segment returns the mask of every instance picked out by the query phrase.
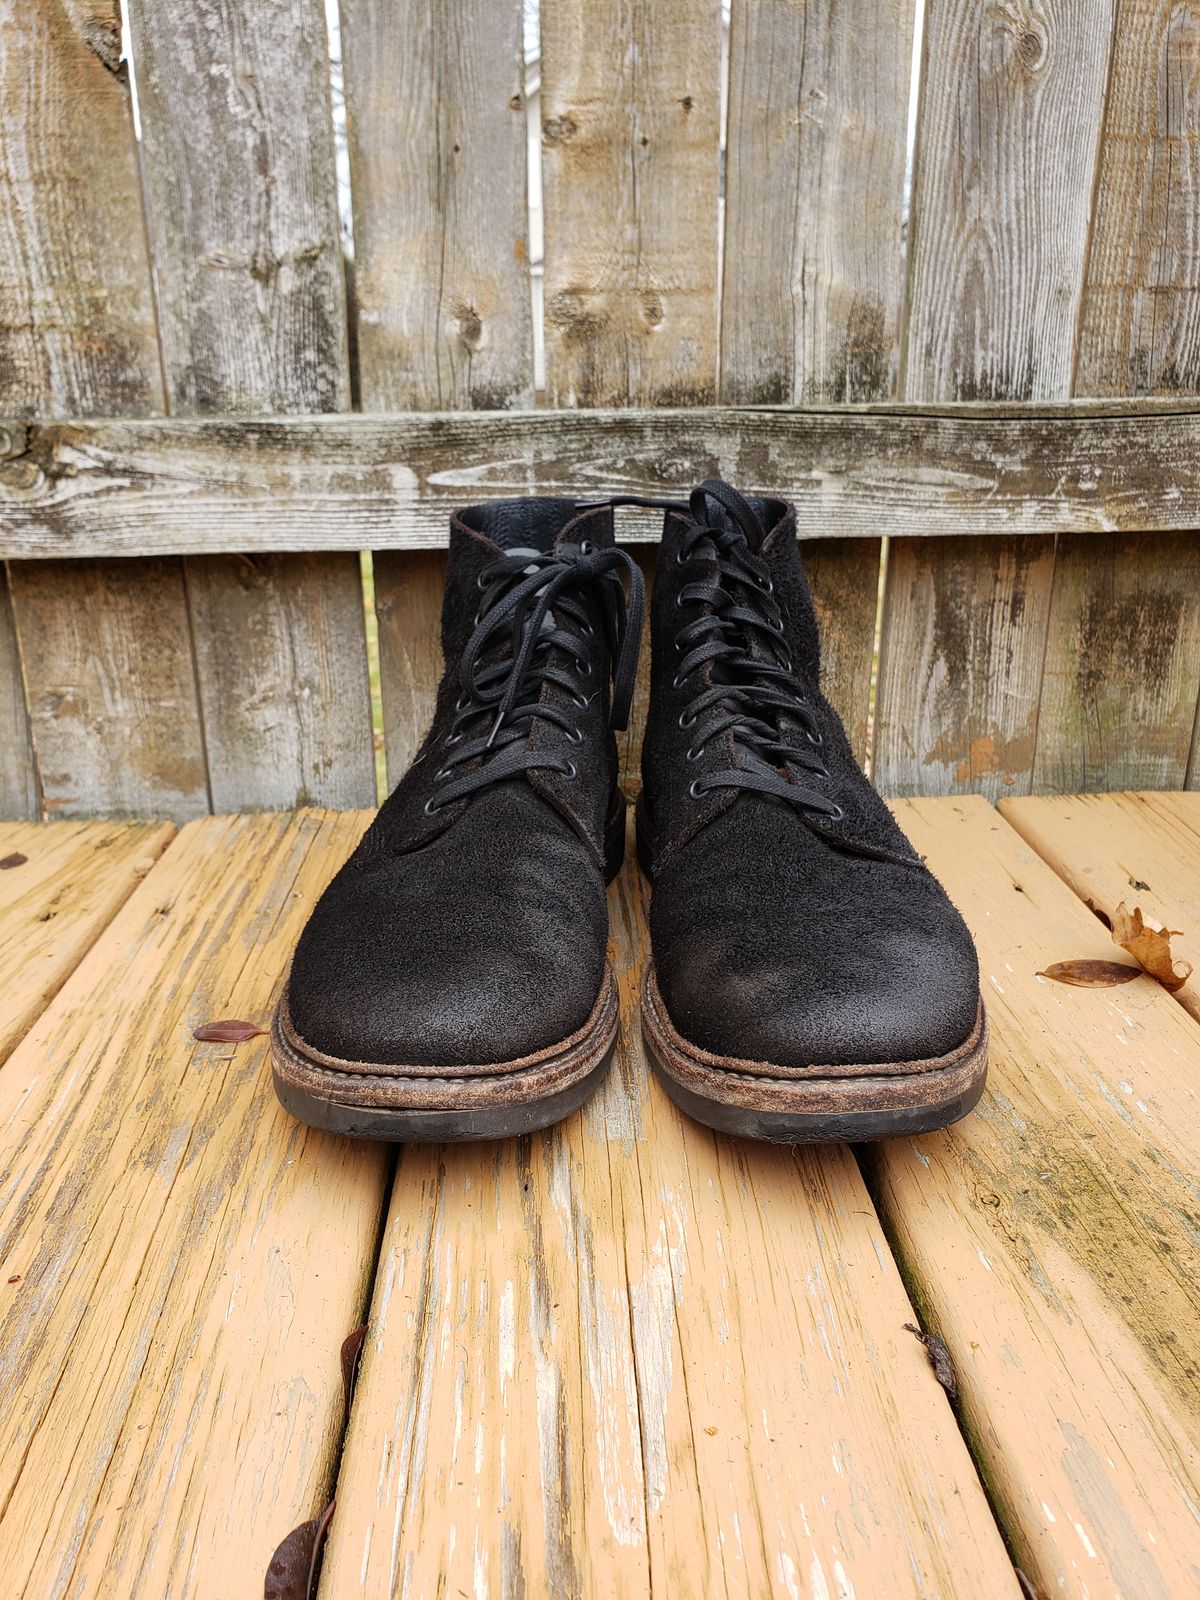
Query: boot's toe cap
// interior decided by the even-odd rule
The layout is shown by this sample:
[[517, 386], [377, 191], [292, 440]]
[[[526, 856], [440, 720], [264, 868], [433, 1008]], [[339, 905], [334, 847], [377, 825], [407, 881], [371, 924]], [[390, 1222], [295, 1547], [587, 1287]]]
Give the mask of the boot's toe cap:
[[670, 1018], [684, 1039], [717, 1055], [784, 1066], [892, 1064], [940, 1059], [962, 1044], [974, 1028], [980, 1003], [974, 951], [884, 929], [871, 944], [838, 948], [826, 941], [819, 961], [805, 951], [780, 952], [773, 959], [749, 961], [725, 940], [700, 941], [656, 975]]
[[[533, 872], [521, 899], [492, 895], [477, 884], [470, 905], [449, 902], [430, 887], [427, 864], [415, 872], [402, 862], [381, 870], [347, 874], [330, 885], [299, 942], [289, 977], [288, 1007], [292, 1029], [308, 1050], [350, 1063], [454, 1068], [502, 1065], [551, 1048], [582, 1028], [594, 1007], [604, 978], [605, 936], [603, 894], [565, 893]], [[407, 892], [405, 879], [421, 879], [417, 895]]]

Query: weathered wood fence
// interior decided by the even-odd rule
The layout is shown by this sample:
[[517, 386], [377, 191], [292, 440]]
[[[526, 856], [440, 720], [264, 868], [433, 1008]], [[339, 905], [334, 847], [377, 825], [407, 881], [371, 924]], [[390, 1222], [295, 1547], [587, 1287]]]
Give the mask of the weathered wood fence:
[[[142, 138], [136, 138], [115, 0], [7, 0], [0, 63], [0, 416], [0, 557], [0, 812], [171, 814], [265, 806], [370, 804], [375, 791], [359, 548], [373, 550], [387, 754], [394, 775], [410, 754], [437, 672], [436, 618], [446, 507], [490, 493], [680, 485], [717, 467], [743, 485], [794, 495], [827, 636], [833, 692], [883, 789], [947, 793], [1200, 786], [1200, 400], [1200, 300], [1200, 0], [925, 0], [911, 195], [906, 194], [914, 0], [734, 0], [726, 50], [720, 0], [541, 0], [540, 34], [545, 396], [535, 396], [521, 0], [340, 0], [354, 233], [353, 272], [341, 251], [323, 0], [129, 0]], [[875, 673], [882, 538], [889, 538]]]

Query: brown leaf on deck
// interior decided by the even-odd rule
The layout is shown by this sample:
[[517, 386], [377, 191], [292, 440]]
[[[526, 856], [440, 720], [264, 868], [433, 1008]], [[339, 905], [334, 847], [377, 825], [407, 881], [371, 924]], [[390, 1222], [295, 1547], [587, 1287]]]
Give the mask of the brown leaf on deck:
[[19, 852], [13, 852], [0, 860], [0, 870], [7, 870], [15, 868], [26, 863], [28, 859], [25, 855]]
[[958, 1399], [958, 1388], [956, 1372], [948, 1346], [940, 1336], [927, 1334], [916, 1325], [907, 1323], [903, 1326], [918, 1338], [924, 1346], [936, 1378], [953, 1402]]
[[320, 1517], [306, 1522], [291, 1531], [275, 1550], [268, 1567], [264, 1585], [264, 1600], [311, 1600], [315, 1597], [320, 1558], [336, 1503], [332, 1500]]
[[341, 1346], [341, 1364], [347, 1410], [352, 1402], [361, 1360], [361, 1355], [368, 1329], [365, 1323], [346, 1337]]
[[264, 1033], [264, 1029], [248, 1022], [234, 1019], [222, 1019], [193, 1029], [193, 1037], [199, 1042], [243, 1042]]
[[1108, 987], [1128, 982], [1142, 974], [1142, 968], [1109, 960], [1080, 959], [1054, 963], [1036, 975], [1066, 984], [1084, 987]]
[[1174, 992], [1181, 988], [1192, 974], [1194, 968], [1187, 961], [1173, 959], [1170, 947], [1170, 938], [1180, 935], [1181, 930], [1147, 927], [1139, 907], [1129, 912], [1123, 900], [1117, 907], [1112, 920], [1112, 939], [1137, 959], [1145, 970], [1169, 991]]

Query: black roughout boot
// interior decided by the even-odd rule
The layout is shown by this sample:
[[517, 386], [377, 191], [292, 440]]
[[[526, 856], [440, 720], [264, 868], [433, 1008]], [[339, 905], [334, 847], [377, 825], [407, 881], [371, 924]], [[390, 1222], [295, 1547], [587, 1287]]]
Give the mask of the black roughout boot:
[[675, 1103], [700, 1121], [731, 1133], [784, 1142], [872, 1139], [944, 1126], [969, 1112], [983, 1090], [988, 1033], [975, 951], [966, 925], [857, 766], [839, 719], [820, 691], [817, 625], [797, 546], [794, 508], [775, 500], [748, 500], [714, 479], [667, 513], [652, 605], [652, 693], [643, 754], [644, 791], [638, 810], [639, 857], [652, 878], [651, 949], [642, 998], [643, 1027], [655, 1069]]
[[[611, 512], [564, 500], [522, 499], [467, 508], [453, 517], [442, 632], [446, 664], [433, 724], [419, 754], [313, 912], [297, 948], [271, 1032], [275, 1086], [290, 1113], [322, 1129], [372, 1138], [453, 1140], [510, 1135], [548, 1125], [580, 1106], [596, 1088], [612, 1055], [618, 1026], [618, 992], [607, 959], [606, 883], [621, 866], [625, 817], [612, 727], [625, 726], [634, 684], [642, 613], [642, 579], [633, 560], [613, 547]], [[621, 572], [630, 578], [628, 616]]]

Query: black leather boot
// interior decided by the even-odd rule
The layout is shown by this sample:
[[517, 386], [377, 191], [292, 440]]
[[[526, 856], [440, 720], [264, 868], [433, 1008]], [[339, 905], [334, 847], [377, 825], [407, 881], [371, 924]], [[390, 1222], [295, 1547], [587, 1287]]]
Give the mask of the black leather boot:
[[914, 851], [854, 760], [840, 720], [820, 691], [817, 624], [797, 547], [794, 509], [778, 501], [749, 501], [715, 479], [667, 514], [652, 607], [652, 692], [643, 756], [644, 791], [638, 814], [639, 855], [654, 884], [650, 919], [653, 961], [646, 964], [642, 1023], [655, 1069], [675, 1102], [699, 1120], [727, 1132], [785, 1142], [870, 1139], [937, 1128], [966, 1114], [983, 1091], [988, 1035], [973, 942], [958, 912]]
[[[442, 628], [446, 667], [433, 724], [419, 754], [313, 912], [297, 948], [271, 1033], [275, 1086], [283, 1105], [298, 1118], [322, 1129], [375, 1138], [453, 1140], [514, 1134], [547, 1125], [578, 1107], [596, 1088], [612, 1055], [618, 1024], [617, 990], [607, 960], [606, 884], [622, 863], [625, 821], [612, 728], [625, 726], [633, 689], [642, 615], [642, 578], [634, 562], [613, 546], [611, 512], [560, 500], [522, 499], [468, 508], [453, 518]], [[631, 581], [628, 617], [622, 571]]]

